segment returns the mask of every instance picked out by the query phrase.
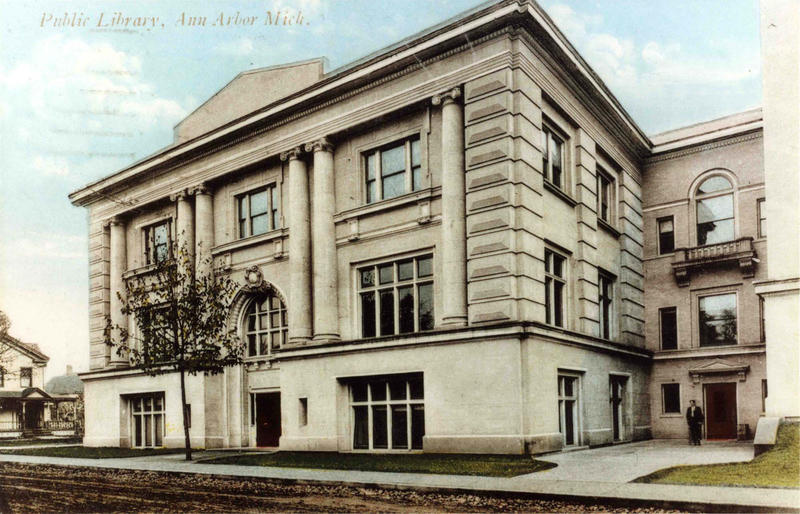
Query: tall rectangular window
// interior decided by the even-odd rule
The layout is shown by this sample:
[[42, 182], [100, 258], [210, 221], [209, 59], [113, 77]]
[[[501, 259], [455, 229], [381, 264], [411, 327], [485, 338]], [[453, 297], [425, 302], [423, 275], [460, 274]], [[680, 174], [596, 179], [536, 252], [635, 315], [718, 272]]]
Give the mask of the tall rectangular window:
[[545, 293], [546, 323], [560, 327], [564, 327], [564, 313], [566, 277], [566, 257], [563, 256], [549, 249], [545, 249]]
[[364, 156], [366, 203], [371, 203], [400, 196], [406, 193], [419, 190], [422, 186], [422, 175], [420, 139], [418, 135], [368, 152]]
[[433, 296], [433, 262], [431, 254], [358, 268], [358, 285], [361, 310], [361, 326], [362, 338], [408, 333], [434, 329]]
[[737, 344], [737, 312], [736, 293], [725, 294], [701, 297], [699, 301], [699, 324], [700, 346], [714, 346], [733, 345]]
[[613, 305], [613, 286], [614, 280], [612, 276], [607, 273], [601, 271], [599, 274], [599, 282], [598, 286], [599, 292], [599, 299], [598, 297], [600, 320], [600, 334], [603, 339], [611, 339], [612, 333]]
[[659, 245], [658, 250], [659, 254], [666, 254], [673, 253], [675, 248], [674, 231], [674, 221], [672, 216], [657, 219], [658, 229], [658, 243]]
[[265, 187], [237, 196], [238, 237], [243, 238], [258, 235], [279, 228], [279, 204], [277, 196], [277, 184], [272, 184]]
[[660, 332], [661, 350], [673, 350], [677, 349], [677, 312], [676, 307], [659, 308], [659, 322]]
[[762, 238], [767, 237], [766, 227], [766, 223], [765, 198], [757, 199], [757, 209], [759, 222], [758, 225], [758, 237]]
[[565, 189], [564, 176], [564, 139], [558, 135], [548, 126], [544, 126], [541, 133], [542, 138], [543, 171], [546, 179], [555, 186], [561, 189]]
[[611, 210], [613, 204], [614, 188], [613, 179], [605, 172], [598, 168], [597, 175], [597, 214], [598, 218], [607, 223], [611, 223], [612, 219], [611, 218], [612, 215]]
[[158, 264], [165, 261], [170, 258], [171, 248], [171, 223], [168, 219], [144, 228], [143, 232], [145, 252], [145, 260], [147, 265], [151, 265]]
[[409, 450], [422, 449], [423, 437], [425, 433], [423, 379], [421, 373], [408, 376], [369, 378], [360, 380], [350, 385], [350, 396], [353, 444], [354, 450]]
[[562, 439], [564, 446], [571, 446], [579, 443], [578, 428], [579, 428], [578, 417], [579, 381], [577, 376], [559, 374], [558, 377], [558, 395], [559, 417], [559, 431], [562, 435]]
[[676, 383], [661, 384], [662, 396], [662, 413], [667, 414], [681, 414], [680, 397], [680, 385]]
[[20, 388], [27, 388], [32, 387], [32, 368], [28, 367], [21, 367], [20, 370]]
[[766, 342], [765, 317], [765, 302], [763, 297], [759, 297], [759, 313], [760, 335], [760, 342]]
[[163, 447], [164, 421], [165, 408], [164, 401], [164, 392], [131, 397], [129, 401], [131, 416], [131, 445], [135, 448]]
[[766, 400], [768, 396], [768, 384], [767, 379], [761, 379], [761, 408], [762, 406], [761, 412], [766, 412]]

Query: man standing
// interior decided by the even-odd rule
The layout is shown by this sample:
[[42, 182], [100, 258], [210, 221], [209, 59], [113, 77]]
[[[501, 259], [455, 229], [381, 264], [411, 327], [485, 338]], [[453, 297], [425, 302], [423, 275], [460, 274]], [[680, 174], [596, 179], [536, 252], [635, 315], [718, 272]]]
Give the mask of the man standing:
[[701, 433], [701, 428], [704, 418], [701, 408], [697, 406], [695, 400], [691, 400], [689, 408], [687, 409], [686, 416], [687, 422], [689, 426], [690, 440], [690, 444], [695, 445], [700, 445]]

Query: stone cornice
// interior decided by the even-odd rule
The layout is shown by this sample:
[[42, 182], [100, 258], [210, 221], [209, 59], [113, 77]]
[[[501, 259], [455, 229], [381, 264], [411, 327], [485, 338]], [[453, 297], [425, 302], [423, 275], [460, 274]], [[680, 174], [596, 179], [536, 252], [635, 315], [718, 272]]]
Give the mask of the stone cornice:
[[[111, 176], [91, 184], [71, 194], [70, 199], [74, 204], [85, 206], [98, 199], [104, 198], [110, 190], [136, 177], [142, 172], [164, 172], [261, 134], [279, 124], [284, 124], [350, 96], [380, 85], [401, 75], [421, 69], [452, 54], [468, 49], [510, 30], [520, 21], [536, 33], [546, 34], [550, 41], [546, 53], [555, 52], [578, 79], [581, 89], [591, 89], [596, 100], [603, 104], [617, 124], [625, 124], [628, 138], [636, 139], [646, 147], [649, 142], [595, 73], [569, 43], [542, 9], [532, 3], [521, 0], [509, 0], [468, 13], [441, 26], [437, 26], [412, 40], [399, 43], [391, 48], [341, 71], [332, 73], [317, 84], [190, 141], [173, 146]], [[465, 43], [435, 55], [436, 49], [454, 45], [463, 39]], [[370, 77], [382, 72], [386, 74], [370, 84], [361, 84]], [[286, 150], [286, 147], [275, 149], [264, 158]], [[503, 23], [507, 25], [489, 32]], [[399, 70], [392, 69], [399, 65], [404, 67]], [[270, 119], [278, 121], [270, 126]], [[320, 134], [305, 140], [314, 139]]]
[[[512, 59], [510, 52], [504, 51], [445, 75], [426, 81], [333, 118], [328, 119], [315, 126], [302, 129], [272, 144], [265, 145], [230, 157], [222, 157], [188, 173], [182, 173], [185, 188], [199, 182], [207, 182], [244, 167], [295, 149], [306, 143], [362, 124], [408, 106], [427, 103], [433, 95], [442, 91], [442, 86], [456, 87], [470, 77], [491, 72], [511, 65]], [[148, 190], [137, 195], [136, 207], [160, 200], [176, 188], [175, 182], [156, 185]], [[132, 209], [126, 204], [112, 203], [97, 211], [97, 216], [104, 217]], [[280, 120], [265, 130], [284, 124], [287, 120]], [[312, 111], [297, 114], [299, 118]], [[207, 152], [213, 155], [218, 149]], [[314, 111], [324, 107], [316, 106]], [[223, 145], [229, 147], [235, 143]], [[469, 47], [465, 44], [463, 50]]]
[[693, 154], [740, 143], [760, 138], [763, 136], [761, 129], [756, 129], [751, 132], [741, 135], [735, 137], [725, 136], [718, 140], [686, 148], [673, 150], [660, 154], [654, 155], [647, 159], [647, 165], [655, 163], [682, 157]]

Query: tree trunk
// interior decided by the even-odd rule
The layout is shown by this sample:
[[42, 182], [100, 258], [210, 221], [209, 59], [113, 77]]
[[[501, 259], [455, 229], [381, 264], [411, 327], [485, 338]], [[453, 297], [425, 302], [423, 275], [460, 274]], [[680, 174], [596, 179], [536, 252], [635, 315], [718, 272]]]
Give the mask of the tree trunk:
[[180, 372], [181, 399], [183, 418], [183, 422], [185, 441], [185, 460], [190, 461], [192, 460], [192, 453], [190, 439], [186, 398], [185, 383], [185, 373], [183, 369]]

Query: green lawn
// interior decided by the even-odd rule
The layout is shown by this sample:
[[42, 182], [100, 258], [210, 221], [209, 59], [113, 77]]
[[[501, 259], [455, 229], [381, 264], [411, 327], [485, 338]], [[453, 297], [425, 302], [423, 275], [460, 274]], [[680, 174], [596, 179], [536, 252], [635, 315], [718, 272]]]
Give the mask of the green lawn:
[[91, 447], [73, 446], [71, 447], [31, 448], [21, 449], [0, 449], [0, 453], [7, 454], [45, 456], [75, 458], [87, 458], [94, 459], [135, 457], [166, 454], [183, 453], [185, 449], [175, 448], [143, 449], [136, 449], [109, 447]]
[[770, 450], [758, 456], [750, 462], [722, 464], [684, 466], [664, 469], [635, 480], [637, 482], [651, 483], [729, 486], [799, 488], [800, 484], [800, 424], [785, 424], [779, 427], [777, 444]]
[[371, 454], [320, 452], [279, 452], [270, 454], [254, 453], [227, 457], [206, 461], [206, 463], [257, 466], [370, 471], [447, 474], [508, 477], [545, 470], [556, 466], [556, 464], [535, 460], [529, 456], [519, 455], [474, 455], [432, 454]]

